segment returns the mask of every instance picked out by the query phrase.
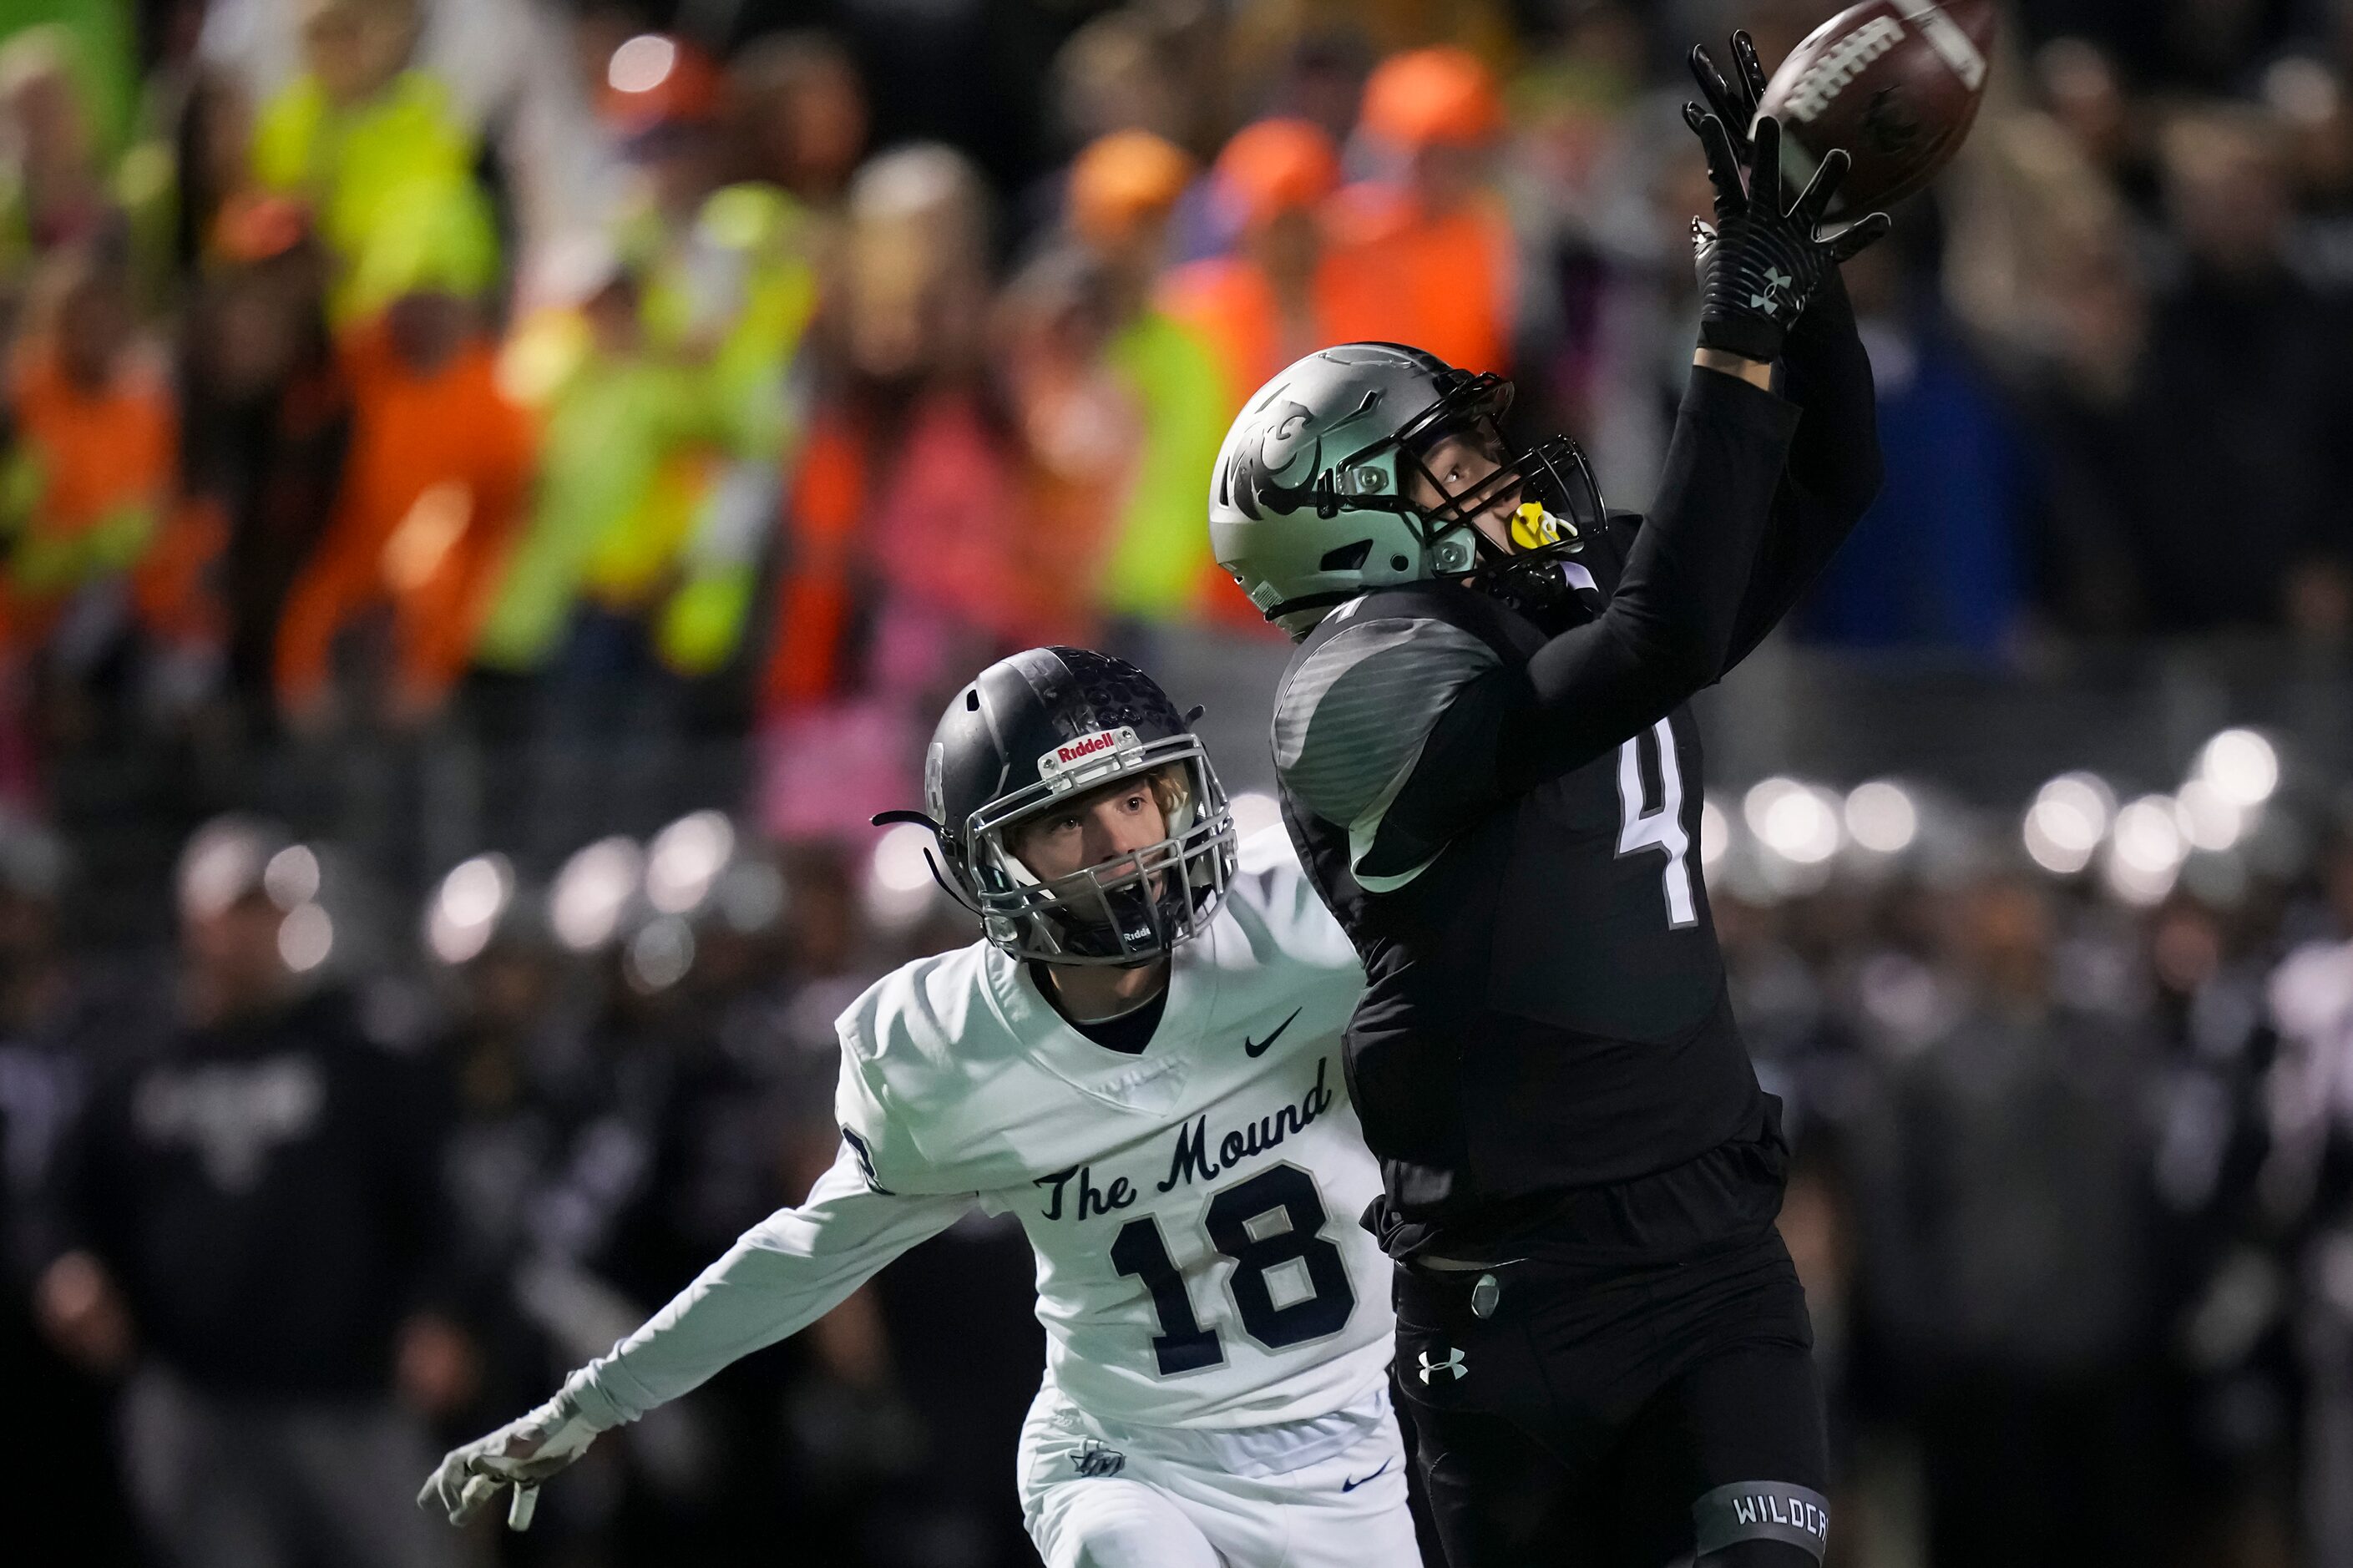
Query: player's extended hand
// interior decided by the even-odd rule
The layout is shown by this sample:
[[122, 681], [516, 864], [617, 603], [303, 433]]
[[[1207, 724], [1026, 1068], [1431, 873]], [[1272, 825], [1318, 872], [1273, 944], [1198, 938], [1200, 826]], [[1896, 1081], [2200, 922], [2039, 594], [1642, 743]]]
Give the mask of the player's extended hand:
[[1730, 36], [1729, 56], [1733, 68], [1733, 79], [1728, 82], [1704, 45], [1693, 47], [1688, 63], [1710, 110], [1725, 122], [1735, 147], [1745, 163], [1753, 156], [1752, 131], [1768, 79], [1748, 32], [1739, 29]]
[[575, 1461], [593, 1441], [597, 1433], [561, 1394], [516, 1421], [448, 1453], [417, 1495], [418, 1507], [441, 1506], [453, 1525], [468, 1524], [507, 1487], [514, 1488], [508, 1508], [508, 1527], [518, 1531], [529, 1528], [539, 1484]]
[[1831, 151], [1797, 201], [1785, 206], [1779, 124], [1771, 115], [1757, 118], [1753, 142], [1745, 159], [1722, 117], [1687, 102], [1683, 116], [1704, 146], [1715, 193], [1715, 226], [1694, 222], [1694, 237], [1701, 295], [1701, 345], [1763, 363], [1778, 358], [1787, 332], [1832, 268], [1884, 236], [1891, 224], [1885, 214], [1874, 213], [1828, 234], [1820, 233], [1823, 216], [1851, 163], [1844, 151]]

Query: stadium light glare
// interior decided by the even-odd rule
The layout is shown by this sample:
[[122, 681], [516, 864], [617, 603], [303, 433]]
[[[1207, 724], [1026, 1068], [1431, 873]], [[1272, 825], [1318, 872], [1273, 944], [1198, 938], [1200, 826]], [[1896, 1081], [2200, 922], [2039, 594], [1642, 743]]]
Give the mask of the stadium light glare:
[[1750, 833], [1761, 838], [1765, 837], [1766, 824], [1774, 806], [1791, 792], [1801, 792], [1804, 786], [1788, 777], [1773, 776], [1760, 781], [1746, 791], [1742, 799], [1742, 816]]
[[1799, 866], [1813, 866], [1827, 860], [1840, 848], [1844, 837], [1835, 797], [1825, 791], [1786, 779], [1773, 778], [1754, 786], [1744, 802], [1744, 816], [1759, 840], [1773, 852]]
[[1279, 826], [1282, 820], [1280, 805], [1274, 797], [1262, 792], [1247, 791], [1231, 797], [1230, 809], [1238, 837], [1246, 838], [1257, 832]]
[[622, 954], [625, 975], [631, 985], [644, 994], [658, 992], [677, 984], [691, 970], [696, 955], [696, 943], [691, 925], [680, 915], [666, 914], [649, 921], [632, 937]]
[[650, 91], [666, 80], [677, 66], [678, 51], [674, 41], [656, 34], [643, 34], [629, 37], [617, 47], [608, 61], [607, 76], [607, 85], [616, 92], [637, 93]]
[[886, 830], [876, 842], [866, 877], [865, 895], [867, 907], [873, 919], [885, 929], [904, 929], [919, 921], [931, 907], [934, 885], [926, 857], [934, 841], [931, 830], [914, 823], [901, 823]]
[[1844, 821], [1847, 833], [1861, 847], [1883, 855], [1900, 854], [1915, 841], [1919, 828], [1919, 812], [1909, 793], [1892, 781], [1877, 780], [1860, 784], [1847, 795], [1844, 804]]
[[722, 918], [732, 931], [747, 936], [765, 929], [783, 916], [789, 900], [789, 889], [784, 873], [775, 865], [757, 859], [740, 861], [730, 867], [719, 877], [713, 895]]
[[280, 924], [277, 943], [280, 959], [291, 973], [305, 973], [317, 969], [332, 953], [335, 938], [332, 921], [326, 910], [316, 903], [303, 903], [286, 915]]
[[265, 893], [280, 910], [290, 912], [316, 898], [322, 881], [319, 858], [309, 847], [297, 844], [280, 850], [267, 861], [262, 879]]
[[559, 942], [575, 952], [590, 952], [610, 940], [618, 927], [622, 913], [639, 884], [644, 856], [635, 841], [620, 835], [596, 841], [575, 854], [558, 873], [550, 900], [550, 921]]
[[706, 809], [690, 815], [664, 827], [649, 844], [646, 866], [646, 895], [650, 907], [664, 914], [683, 914], [694, 909], [708, 894], [736, 847], [733, 827], [723, 812]]
[[2247, 828], [2249, 809], [2228, 796], [2209, 779], [2201, 775], [2186, 782], [2175, 799], [2175, 815], [2181, 835], [2192, 848], [2212, 852], [2227, 851], [2236, 845]]
[[502, 855], [488, 854], [461, 862], [445, 877], [427, 911], [425, 938], [429, 951], [443, 963], [459, 965], [483, 952], [513, 896], [514, 879], [511, 863]]
[[2114, 859], [2131, 871], [2153, 879], [2177, 870], [2189, 849], [2177, 816], [2177, 803], [2170, 797], [2152, 794], [2136, 800], [2119, 810], [2111, 837]]
[[2275, 792], [2282, 775], [2277, 752], [2268, 739], [2252, 730], [2234, 728], [2219, 732], [2201, 748], [2196, 775], [2214, 787], [2223, 798], [2241, 807], [2260, 805]]
[[2057, 875], [2073, 875], [2086, 867], [2107, 833], [2115, 812], [2115, 795], [2103, 780], [2088, 773], [2071, 773], [2050, 780], [2040, 789], [2022, 823], [2022, 838], [2029, 856], [2044, 869]]
[[1701, 814], [1701, 857], [1704, 868], [1712, 869], [1723, 860], [1730, 847], [1730, 821], [1723, 808], [1713, 799], [1704, 800]]
[[2110, 891], [2123, 902], [2145, 908], [2159, 902], [2172, 890], [2180, 875], [2180, 861], [2161, 865], [2139, 865], [2112, 848], [2104, 864], [2104, 878]]

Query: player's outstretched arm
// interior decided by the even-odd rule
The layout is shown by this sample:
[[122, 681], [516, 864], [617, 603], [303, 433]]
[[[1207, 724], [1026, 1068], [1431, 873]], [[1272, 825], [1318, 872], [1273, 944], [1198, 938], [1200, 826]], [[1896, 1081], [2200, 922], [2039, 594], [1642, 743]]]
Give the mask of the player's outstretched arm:
[[[1728, 662], [1799, 421], [1799, 406], [1739, 377], [1697, 368], [1679, 414], [1657, 500], [1629, 555], [1622, 579], [1601, 616], [1555, 639], [1528, 662], [1526, 700], [1497, 727], [1497, 780], [1512, 791], [1583, 764], [1718, 679]], [[1836, 266], [1886, 232], [1883, 214], [1825, 234], [1821, 221], [1849, 163], [1834, 152], [1794, 201], [1784, 198], [1778, 125], [1769, 116], [1758, 118], [1746, 161], [1723, 120], [1691, 104], [1685, 117], [1705, 147], [1716, 198], [1716, 226], [1702, 233], [1702, 351], [1757, 363], [1779, 358], [1826, 286], [1837, 301]]]
[[456, 1525], [467, 1522], [512, 1487], [509, 1524], [526, 1528], [536, 1486], [579, 1458], [597, 1435], [692, 1390], [734, 1361], [796, 1333], [837, 1306], [891, 1260], [953, 1224], [972, 1206], [971, 1196], [903, 1196], [876, 1191], [865, 1177], [854, 1151], [846, 1147], [801, 1206], [775, 1214], [744, 1235], [723, 1257], [609, 1353], [572, 1373], [556, 1396], [522, 1418], [446, 1456], [417, 1499], [420, 1507], [439, 1506]]
[[[1742, 602], [1725, 670], [1733, 668], [1763, 639], [1815, 577], [1875, 498], [1883, 478], [1872, 373], [1841, 278], [1834, 267], [1823, 279], [1797, 322], [1788, 330], [1782, 353], [1783, 392], [1804, 410], [1750, 584]], [[1702, 46], [1692, 49], [1689, 63], [1704, 98], [1729, 132], [1744, 158], [1754, 155], [1746, 130], [1756, 122], [1769, 79], [1747, 32], [1730, 37], [1728, 78]], [[1704, 290], [1714, 262], [1715, 230], [1694, 222], [1695, 261]]]
[[1835, 153], [1792, 203], [1783, 195], [1778, 124], [1759, 118], [1747, 163], [1723, 120], [1692, 106], [1686, 117], [1706, 149], [1718, 222], [1702, 232], [1703, 310], [1698, 361], [1678, 415], [1657, 499], [1604, 613], [1547, 642], [1523, 668], [1504, 665], [1470, 634], [1430, 622], [1416, 629], [1373, 616], [1332, 636], [1285, 684], [1276, 712], [1276, 754], [1286, 789], [1310, 809], [1350, 828], [1352, 869], [1369, 890], [1409, 880], [1448, 840], [1502, 800], [1601, 756], [1719, 678], [1727, 662], [1799, 417], [1799, 405], [1771, 392], [1766, 370], [1839, 263], [1885, 232], [1882, 216], [1825, 235], [1820, 221], [1848, 163]]

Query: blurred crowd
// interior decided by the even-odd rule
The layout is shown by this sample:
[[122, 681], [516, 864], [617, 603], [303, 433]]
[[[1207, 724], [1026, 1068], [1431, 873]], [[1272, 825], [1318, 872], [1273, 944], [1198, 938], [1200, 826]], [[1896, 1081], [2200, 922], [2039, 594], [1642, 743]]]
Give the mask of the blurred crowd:
[[[823, 837], [906, 795], [912, 745], [940, 689], [1004, 648], [1060, 638], [1148, 649], [1163, 627], [1266, 633], [1207, 556], [1201, 501], [1221, 430], [1250, 391], [1304, 348], [1350, 337], [1402, 340], [1520, 380], [1519, 420], [1580, 437], [1613, 504], [1640, 510], [1659, 464], [1693, 310], [1685, 219], [1707, 206], [1703, 165], [1674, 113], [1679, 48], [1744, 22], [1775, 59], [1830, 7], [1814, 0], [1334, 5], [1147, 0], [1122, 6], [837, 5], [813, 28], [803, 6], [683, 5], [675, 16], [533, 0], [16, 1], [0, 28], [0, 318], [8, 354], [0, 619], [0, 791], [38, 803], [62, 759], [170, 737], [212, 759], [257, 743], [451, 733], [500, 756], [461, 792], [488, 838], [552, 856], [616, 799], [651, 811], [636, 771], [586, 801], [571, 784], [624, 732], [650, 778], [701, 734], [756, 734], [761, 821], [786, 837]], [[1797, 622], [1802, 638], [2019, 660], [2086, 638], [2245, 630], [2337, 643], [2353, 620], [2353, 526], [2337, 502], [2353, 419], [2335, 362], [2353, 280], [2353, 26], [2329, 0], [2047, 1], [2011, 16], [1988, 109], [1961, 164], [1849, 279], [1880, 375], [1890, 488]]]
[[[1694, 330], [1687, 218], [1708, 208], [1704, 166], [1678, 117], [1682, 50], [1746, 25], [1769, 64], [1836, 6], [1826, 0], [1132, 0], [1131, 4], [525, 0], [0, 0], [0, 1273], [1, 1469], [69, 1525], [51, 1561], [262, 1564], [771, 1561], [957, 1568], [1027, 1561], [1007, 1481], [1040, 1356], [1020, 1235], [975, 1223], [921, 1249], [811, 1332], [597, 1449], [513, 1542], [432, 1531], [406, 1501], [433, 1453], [535, 1401], [830, 1161], [833, 1015], [889, 964], [968, 938], [871, 811], [915, 803], [921, 738], [952, 685], [1011, 647], [1069, 640], [1128, 653], [1282, 648], [1206, 553], [1208, 470], [1230, 416], [1282, 363], [1324, 342], [1383, 337], [1516, 376], [1523, 426], [1577, 436], [1612, 506], [1647, 504]], [[2121, 806], [2098, 780], [2061, 779], [1991, 828], [1886, 784], [1840, 795], [1778, 780], [1713, 813], [1712, 886], [1751, 1042], [1799, 1136], [1786, 1231], [1806, 1275], [1841, 1435], [1841, 1563], [2353, 1564], [2353, 860], [2325, 771], [2279, 752], [2260, 792], [2240, 761]], [[2046, 672], [2088, 647], [2241, 638], [2340, 679], [2353, 618], [2353, 5], [2338, 0], [2028, 0], [2010, 5], [1988, 105], [1961, 163], [1847, 274], [1879, 384], [1889, 487], [1792, 624], [1799, 642]]]

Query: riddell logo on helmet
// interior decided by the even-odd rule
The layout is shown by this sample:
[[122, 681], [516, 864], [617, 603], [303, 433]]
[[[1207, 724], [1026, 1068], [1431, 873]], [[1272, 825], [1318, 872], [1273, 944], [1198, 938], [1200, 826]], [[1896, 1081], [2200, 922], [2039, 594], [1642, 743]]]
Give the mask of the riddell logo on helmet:
[[1069, 772], [1091, 762], [1109, 761], [1113, 754], [1138, 750], [1141, 744], [1131, 727], [1123, 727], [1116, 730], [1093, 732], [1058, 743], [1054, 749], [1039, 757], [1038, 766], [1041, 779], [1063, 788], [1069, 786], [1061, 782]]

